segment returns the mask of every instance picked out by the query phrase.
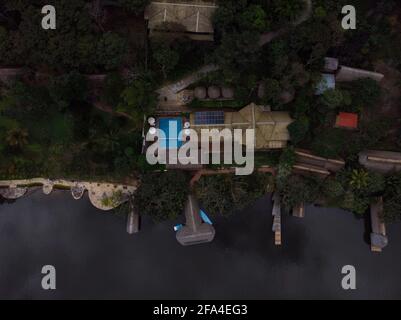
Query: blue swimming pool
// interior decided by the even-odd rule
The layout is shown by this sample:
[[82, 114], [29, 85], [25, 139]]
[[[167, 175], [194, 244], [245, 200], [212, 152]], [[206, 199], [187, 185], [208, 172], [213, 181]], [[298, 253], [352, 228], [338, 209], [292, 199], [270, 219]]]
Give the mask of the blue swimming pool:
[[163, 131], [166, 135], [165, 139], [161, 139], [160, 144], [161, 148], [170, 149], [176, 149], [180, 148], [183, 143], [181, 139], [182, 123], [182, 118], [179, 117], [175, 118], [159, 118], [159, 129]]

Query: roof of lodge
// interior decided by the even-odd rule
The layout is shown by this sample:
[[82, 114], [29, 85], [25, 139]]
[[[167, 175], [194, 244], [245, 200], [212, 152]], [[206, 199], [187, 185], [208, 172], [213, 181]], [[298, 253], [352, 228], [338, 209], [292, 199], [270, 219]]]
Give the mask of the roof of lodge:
[[196, 33], [206, 33], [210, 34], [214, 33], [214, 30], [212, 22], [212, 16], [217, 8], [217, 6], [214, 2], [206, 1], [198, 1], [194, 2], [184, 1], [152, 1], [145, 10], [145, 19], [149, 20], [149, 29], [159, 29], [163, 23], [169, 23], [178, 24], [184, 26], [187, 32]]
[[[222, 129], [227, 128], [231, 130], [236, 129], [255, 129], [255, 149], [261, 149], [276, 148], [272, 145], [276, 142], [281, 142], [285, 143], [291, 139], [287, 128], [293, 121], [288, 112], [275, 111], [271, 112], [263, 111], [263, 107], [252, 103], [237, 112], [224, 112], [224, 123], [218, 124], [195, 124], [195, 115], [193, 112], [190, 117], [191, 124], [191, 128], [201, 134], [201, 129]], [[246, 133], [244, 130], [243, 135], [243, 142], [246, 142]], [[277, 147], [284, 147], [281, 144]]]

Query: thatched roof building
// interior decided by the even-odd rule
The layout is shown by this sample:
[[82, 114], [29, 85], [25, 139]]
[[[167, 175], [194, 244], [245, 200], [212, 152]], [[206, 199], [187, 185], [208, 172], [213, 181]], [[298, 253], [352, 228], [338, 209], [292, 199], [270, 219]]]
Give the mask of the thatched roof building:
[[341, 112], [337, 115], [335, 125], [336, 128], [348, 129], [349, 130], [354, 130], [358, 129], [359, 122], [359, 118], [358, 114], [355, 113]]

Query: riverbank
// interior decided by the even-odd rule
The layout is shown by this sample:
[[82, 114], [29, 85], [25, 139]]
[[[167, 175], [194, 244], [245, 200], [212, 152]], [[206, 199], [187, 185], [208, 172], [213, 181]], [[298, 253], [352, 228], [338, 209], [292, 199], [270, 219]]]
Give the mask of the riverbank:
[[6, 180], [0, 181], [0, 196], [3, 196], [5, 199], [14, 200], [21, 198], [27, 193], [29, 188], [41, 186], [44, 194], [49, 196], [53, 191], [55, 189], [66, 189], [71, 191], [71, 195], [76, 200], [80, 200], [87, 190], [89, 199], [93, 206], [104, 211], [108, 211], [116, 208], [129, 199], [135, 192], [138, 186], [138, 182], [133, 185], [126, 185], [98, 182], [75, 181], [59, 179], [53, 180], [42, 178], [32, 178], [34, 179], [16, 180]]
[[[381, 255], [372, 254], [368, 243], [364, 241], [366, 233], [364, 221], [355, 219], [353, 215], [343, 210], [307, 207], [304, 220], [283, 214], [283, 246], [278, 248], [274, 244], [271, 229], [271, 204], [269, 196], [260, 200], [253, 207], [227, 218], [220, 217], [213, 220], [216, 231], [215, 242], [193, 247], [182, 247], [176, 241], [172, 226], [185, 220], [183, 216], [176, 221], [156, 224], [143, 216], [141, 232], [131, 237], [124, 230], [126, 219], [113, 215], [104, 215], [94, 208], [86, 196], [80, 201], [74, 201], [66, 192], [56, 191], [49, 196], [36, 192], [13, 203], [0, 205], [0, 298], [57, 299], [117, 298], [132, 299], [258, 299], [281, 298], [291, 299], [332, 298], [347, 299], [372, 298], [385, 299], [401, 297], [401, 284], [399, 273], [401, 266], [401, 224], [388, 225], [390, 244]], [[41, 266], [52, 263], [57, 269], [57, 291], [45, 292], [40, 288]], [[344, 291], [341, 287], [341, 268], [348, 264], [355, 265], [357, 272], [357, 291]]]

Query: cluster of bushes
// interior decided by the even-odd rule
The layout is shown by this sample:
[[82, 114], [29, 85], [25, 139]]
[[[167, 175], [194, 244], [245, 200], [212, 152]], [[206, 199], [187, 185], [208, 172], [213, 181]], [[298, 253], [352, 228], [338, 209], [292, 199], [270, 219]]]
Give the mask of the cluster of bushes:
[[331, 207], [339, 207], [352, 212], [359, 216], [363, 215], [369, 210], [371, 202], [376, 201], [377, 197], [383, 196], [384, 202], [384, 210], [383, 221], [392, 222], [401, 219], [400, 203], [401, 195], [401, 175], [398, 173], [386, 176], [377, 173], [369, 172], [360, 168], [346, 169], [336, 175], [324, 179], [311, 176], [290, 175], [284, 184], [278, 187], [282, 195], [282, 203], [288, 210], [301, 203], [319, 203]]
[[140, 214], [149, 215], [154, 221], [173, 220], [183, 213], [184, 206], [189, 190], [189, 178], [183, 171], [168, 171], [164, 172], [155, 172], [144, 174], [142, 177], [140, 186], [135, 195], [135, 204]]
[[270, 174], [254, 173], [253, 175], [247, 176], [221, 175], [203, 176], [196, 185], [195, 191], [201, 205], [206, 211], [212, 215], [229, 215], [234, 212], [245, 208], [261, 197], [269, 192], [271, 192], [274, 186], [274, 179]]
[[132, 130], [133, 126], [131, 118], [115, 117], [110, 114], [102, 112], [93, 107], [88, 101], [89, 92], [86, 78], [75, 71], [67, 74], [52, 78], [47, 85], [32, 85], [19, 81], [3, 89], [0, 98], [0, 174], [2, 178], [45, 176], [56, 178], [65, 177], [77, 177], [82, 179], [89, 176], [92, 180], [96, 177], [117, 179], [131, 175], [142, 167], [140, 154], [142, 142], [140, 131]]
[[[228, 174], [207, 176], [202, 176], [200, 180], [196, 183], [194, 191], [199, 200], [201, 207], [211, 215], [221, 215], [228, 216], [234, 212], [245, 208], [256, 200], [273, 190], [274, 184], [274, 180], [273, 176], [269, 174], [256, 173], [250, 176], [237, 176]], [[183, 213], [184, 206], [189, 192], [189, 176], [185, 173], [181, 171], [167, 171], [163, 172], [149, 172], [142, 175], [140, 187], [135, 195], [135, 203], [140, 213], [149, 216], [156, 221], [173, 220]]]
[[22, 64], [39, 69], [63, 70], [78, 69], [84, 72], [96, 72], [116, 69], [124, 63], [129, 61], [127, 36], [118, 34], [114, 32], [101, 32], [93, 21], [88, 4], [85, 0], [56, 1], [52, 4], [57, 7], [57, 30], [44, 31], [41, 26], [42, 15], [41, 9], [46, 3], [21, 0], [17, 1], [6, 0], [3, 9], [5, 13], [18, 12], [18, 18], [14, 18], [15, 22], [15, 28], [8, 28], [0, 25], [0, 65], [7, 66], [18, 66]]
[[[329, 158], [337, 158], [341, 157], [352, 162], [356, 159], [356, 155], [363, 149], [374, 147], [380, 142], [387, 137], [388, 129], [394, 120], [377, 115], [376, 108], [380, 100], [382, 93], [380, 86], [376, 81], [368, 79], [363, 79], [339, 85], [337, 89], [327, 91], [320, 97], [315, 96], [313, 90], [306, 89], [299, 92], [294, 102], [289, 105], [290, 111], [295, 121], [288, 127], [292, 143], [296, 146], [303, 146], [311, 149], [318, 155]], [[357, 113], [359, 117], [359, 128], [355, 132], [334, 128], [336, 117], [339, 112], [348, 112]], [[347, 143], [343, 143], [346, 139]]]

